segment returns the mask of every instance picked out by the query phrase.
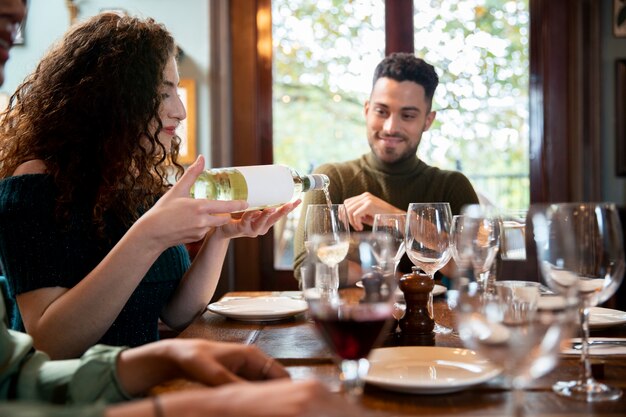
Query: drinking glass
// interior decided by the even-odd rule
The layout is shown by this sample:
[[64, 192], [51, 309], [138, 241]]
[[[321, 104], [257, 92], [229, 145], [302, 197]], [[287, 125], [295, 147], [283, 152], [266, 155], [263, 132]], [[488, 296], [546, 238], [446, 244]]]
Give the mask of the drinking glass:
[[467, 219], [465, 215], [454, 215], [452, 219], [450, 245], [451, 253], [459, 271], [466, 271], [473, 270], [471, 263], [472, 253], [472, 247], [469, 230], [471, 221]]
[[397, 275], [397, 269], [402, 257], [405, 252], [405, 228], [406, 214], [394, 214], [384, 213], [382, 214], [375, 214], [372, 229], [375, 232], [380, 232], [387, 233], [390, 238], [390, 242], [394, 255], [394, 275]]
[[[341, 370], [341, 379], [343, 388], [350, 398], [356, 398], [363, 392], [364, 378], [369, 368], [367, 357], [372, 349], [387, 333], [386, 329], [393, 321], [393, 305], [396, 280], [393, 274], [393, 252], [386, 234], [374, 232], [353, 233], [350, 237], [351, 259], [359, 269], [363, 288], [355, 287], [340, 288], [337, 292], [305, 291], [304, 294], [309, 306], [309, 313], [316, 325], [318, 331], [334, 354]], [[311, 248], [318, 261], [325, 257], [324, 251], [335, 241], [331, 235], [314, 235], [311, 239]]]
[[500, 254], [502, 259], [507, 260], [526, 260], [526, 226], [527, 210], [505, 210], [501, 217], [501, 231]]
[[[499, 216], [494, 210], [478, 205], [467, 205], [462, 210], [462, 220], [456, 222], [462, 221], [462, 228], [456, 228], [452, 235], [452, 255], [456, 254], [455, 261], [459, 261], [468, 256], [473, 269], [473, 273], [478, 283], [488, 291], [493, 292], [495, 277], [490, 272], [499, 249], [500, 241], [500, 230], [501, 221]], [[459, 250], [465, 251], [462, 257]]]
[[338, 264], [345, 258], [348, 249], [349, 229], [349, 223], [346, 209], [343, 204], [312, 204], [307, 207], [305, 220], [304, 243], [305, 248], [310, 254], [311, 237], [315, 235], [328, 235], [334, 238], [335, 246], [328, 248], [320, 259], [322, 263], [330, 268], [330, 274], [324, 274], [318, 269], [322, 268], [319, 264], [315, 264], [316, 272], [316, 276], [322, 279], [322, 277], [329, 277], [329, 282], [321, 283], [320, 285], [332, 288], [337, 289], [339, 285], [339, 269]]
[[561, 342], [572, 335], [572, 322], [576, 309], [573, 303], [567, 304], [565, 298], [558, 296], [541, 296], [541, 283], [521, 281], [498, 281], [494, 283], [494, 292], [488, 292], [470, 274], [465, 281], [457, 280], [459, 298], [455, 308], [460, 338], [466, 347], [477, 352], [501, 368], [503, 376], [513, 389], [514, 398], [510, 415], [518, 417], [523, 415], [523, 388], [531, 381], [542, 376], [554, 368], [559, 358]]
[[[410, 203], [406, 217], [405, 250], [412, 263], [434, 280], [434, 273], [447, 264], [451, 257], [450, 244], [450, 233], [452, 214], [449, 203]], [[435, 323], [435, 333], [449, 333], [453, 330]]]
[[588, 402], [615, 400], [622, 395], [621, 389], [598, 382], [593, 378], [588, 358], [589, 350], [589, 320], [590, 308], [607, 300], [618, 288], [623, 277], [625, 265], [621, 226], [617, 210], [613, 203], [564, 203], [531, 207], [534, 236], [536, 243], [540, 271], [548, 287], [565, 298], [575, 300], [579, 308], [580, 324], [582, 332], [581, 369], [579, 380], [558, 382], [553, 387], [554, 391], [564, 396]]

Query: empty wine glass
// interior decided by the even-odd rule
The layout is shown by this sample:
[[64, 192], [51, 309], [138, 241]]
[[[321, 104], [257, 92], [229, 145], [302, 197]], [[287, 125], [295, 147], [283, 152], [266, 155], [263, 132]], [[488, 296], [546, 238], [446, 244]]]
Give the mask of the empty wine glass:
[[397, 275], [397, 268], [405, 252], [405, 228], [406, 214], [396, 214], [385, 213], [381, 214], [375, 214], [372, 229], [375, 232], [382, 232], [388, 234], [390, 237], [390, 242], [394, 255], [394, 275]]
[[[319, 332], [328, 346], [333, 351], [341, 369], [341, 380], [344, 391], [352, 398], [358, 397], [363, 392], [364, 378], [369, 368], [369, 363], [366, 359], [372, 349], [386, 333], [385, 328], [391, 324], [396, 280], [393, 274], [393, 252], [389, 245], [387, 235], [374, 232], [353, 233], [350, 237], [351, 259], [358, 268], [363, 288], [355, 287], [340, 288], [337, 292], [308, 291], [304, 293], [309, 306], [309, 314], [313, 319]], [[325, 258], [327, 249], [334, 244], [334, 237], [328, 235], [315, 235], [311, 237], [311, 249], [319, 261]]]
[[501, 220], [501, 235], [500, 248], [499, 252], [503, 260], [526, 260], [526, 226], [527, 210], [507, 210], [502, 213]]
[[[394, 276], [398, 279], [397, 270], [400, 262], [405, 252], [405, 230], [406, 214], [390, 213], [384, 213], [380, 214], [375, 214], [372, 231], [385, 233], [389, 237], [392, 250], [394, 254]], [[403, 317], [406, 307], [404, 300], [404, 295], [400, 290], [396, 290], [396, 298], [397, 298], [394, 310], [394, 316], [398, 321]], [[395, 334], [396, 327], [390, 330]]]
[[343, 204], [312, 204], [307, 207], [305, 220], [304, 241], [305, 250], [310, 254], [311, 237], [315, 235], [329, 235], [333, 237], [336, 245], [328, 248], [323, 256], [322, 263], [330, 268], [330, 274], [324, 274], [319, 271], [320, 265], [316, 264], [315, 268], [317, 268], [316, 274], [317, 278], [328, 277], [330, 281], [319, 285], [337, 289], [339, 285], [339, 269], [338, 264], [345, 258], [348, 249], [349, 229], [349, 223], [346, 209]]
[[561, 342], [570, 336], [572, 331], [572, 319], [575, 315], [575, 305], [566, 303], [565, 298], [557, 296], [541, 296], [541, 283], [521, 281], [499, 281], [494, 283], [494, 292], [487, 292], [483, 286], [478, 283], [471, 272], [462, 280], [457, 280], [458, 301], [455, 308], [459, 334], [465, 346], [477, 352], [501, 368], [503, 376], [513, 389], [514, 399], [510, 415], [518, 417], [523, 415], [524, 402], [522, 389], [531, 381], [544, 375], [554, 368], [559, 358]]
[[[405, 250], [412, 263], [433, 279], [436, 272], [447, 264], [451, 257], [450, 244], [450, 233], [452, 214], [449, 203], [411, 203], [408, 208], [406, 219]], [[453, 330], [435, 323], [434, 333], [449, 333]], [[432, 303], [432, 292], [431, 294], [431, 305]]]
[[466, 220], [466, 216], [462, 215], [454, 215], [452, 219], [450, 245], [451, 253], [454, 260], [459, 271], [468, 271], [473, 269], [471, 265], [472, 249], [471, 240], [467, 236], [471, 234], [467, 230], [470, 226], [470, 221]]
[[554, 391], [564, 396], [590, 402], [614, 400], [622, 395], [621, 389], [598, 382], [593, 378], [588, 358], [589, 350], [589, 320], [590, 308], [607, 300], [616, 290], [622, 281], [625, 265], [621, 226], [617, 210], [613, 203], [565, 203], [531, 207], [533, 229], [537, 250], [540, 271], [548, 287], [565, 298], [575, 300], [579, 306], [580, 324], [582, 331], [581, 372], [578, 380], [559, 382], [553, 386]]
[[473, 268], [473, 272], [477, 282], [487, 290], [492, 292], [494, 289], [493, 284], [496, 277], [490, 274], [491, 268], [495, 260], [499, 249], [500, 239], [500, 217], [492, 210], [479, 205], [469, 205], [462, 208], [463, 224], [462, 229], [456, 228], [455, 232], [452, 236], [453, 255], [457, 253], [456, 261], [462, 258], [458, 252], [460, 247], [465, 252], [464, 255], [469, 255], [469, 259]]

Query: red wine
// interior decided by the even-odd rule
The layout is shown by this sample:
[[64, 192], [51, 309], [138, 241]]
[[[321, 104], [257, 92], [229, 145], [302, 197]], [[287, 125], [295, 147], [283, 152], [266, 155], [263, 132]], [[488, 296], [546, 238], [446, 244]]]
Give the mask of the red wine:
[[379, 309], [368, 311], [366, 315], [362, 310], [357, 314], [341, 315], [343, 314], [331, 314], [313, 315], [316, 326], [328, 345], [340, 358], [348, 360], [354, 360], [367, 357], [372, 348], [375, 346], [379, 338], [382, 334], [386, 334], [383, 330], [386, 324], [390, 324], [392, 318], [391, 309], [385, 308], [383, 312]]

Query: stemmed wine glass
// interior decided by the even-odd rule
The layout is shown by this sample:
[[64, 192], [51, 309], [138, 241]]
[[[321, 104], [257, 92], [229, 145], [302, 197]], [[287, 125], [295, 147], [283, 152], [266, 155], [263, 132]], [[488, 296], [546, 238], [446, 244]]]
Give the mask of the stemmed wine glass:
[[[340, 288], [337, 292], [305, 291], [304, 294], [309, 306], [309, 313], [315, 323], [316, 327], [328, 346], [334, 353], [341, 369], [341, 379], [344, 391], [352, 398], [356, 398], [363, 392], [364, 378], [369, 368], [367, 357], [372, 349], [386, 333], [385, 329], [393, 322], [393, 305], [396, 280], [393, 274], [393, 253], [386, 235], [375, 232], [352, 233], [350, 240], [351, 260], [359, 272], [363, 288], [351, 287]], [[330, 234], [311, 236], [311, 262], [321, 261], [325, 256], [325, 250], [334, 244], [335, 239]]]
[[[316, 235], [327, 235], [331, 236], [333, 240], [333, 245], [329, 244], [320, 257], [321, 264], [315, 264], [316, 271], [315, 276], [320, 280], [329, 282], [319, 283], [318, 287], [328, 287], [336, 290], [339, 286], [339, 269], [338, 265], [347, 255], [349, 244], [349, 223], [346, 209], [343, 204], [312, 204], [307, 207], [305, 220], [304, 241], [304, 247], [310, 255], [311, 238]], [[330, 274], [322, 273], [325, 268], [330, 269]]]
[[[434, 280], [434, 273], [447, 264], [451, 257], [450, 244], [450, 230], [452, 218], [452, 213], [449, 203], [410, 203], [408, 209], [406, 217], [405, 250], [412, 263]], [[435, 323], [434, 333], [449, 333], [453, 330]]]
[[500, 241], [500, 218], [494, 211], [479, 205], [467, 205], [462, 210], [462, 217], [456, 219], [457, 224], [453, 224], [452, 241], [452, 253], [456, 263], [461, 262], [464, 256], [459, 256], [459, 251], [465, 251], [469, 257], [476, 281], [488, 291], [493, 292], [495, 277], [490, 274], [491, 269], [499, 249]]
[[473, 269], [471, 264], [472, 252], [471, 238], [468, 236], [471, 235], [469, 230], [471, 226], [469, 221], [465, 215], [454, 215], [452, 219], [450, 244], [451, 252], [453, 258], [459, 271], [466, 272]]
[[625, 265], [622, 230], [617, 210], [613, 203], [563, 203], [531, 207], [533, 230], [536, 243], [540, 271], [547, 285], [554, 291], [567, 299], [574, 299], [579, 307], [580, 323], [582, 331], [581, 374], [578, 380], [557, 382], [553, 387], [554, 391], [564, 396], [588, 402], [596, 402], [618, 399], [622, 394], [621, 389], [598, 382], [593, 378], [588, 358], [589, 350], [589, 322], [590, 308], [607, 300], [618, 288], [623, 277]]
[[394, 275], [397, 275], [397, 268], [405, 252], [405, 228], [406, 214], [398, 214], [385, 213], [381, 214], [375, 214], [372, 229], [375, 232], [380, 232], [387, 233], [390, 238], [390, 242], [394, 255]]
[[[405, 252], [405, 232], [406, 214], [390, 213], [383, 213], [381, 214], [375, 214], [372, 229], [375, 232], [381, 232], [387, 234], [394, 256], [394, 267], [393, 271], [396, 278], [398, 278], [397, 269], [402, 258]], [[399, 321], [405, 313], [406, 306], [404, 302], [404, 294], [399, 290], [397, 290], [395, 307], [394, 312], [394, 317]], [[392, 333], [395, 333], [396, 328], [391, 328]]]

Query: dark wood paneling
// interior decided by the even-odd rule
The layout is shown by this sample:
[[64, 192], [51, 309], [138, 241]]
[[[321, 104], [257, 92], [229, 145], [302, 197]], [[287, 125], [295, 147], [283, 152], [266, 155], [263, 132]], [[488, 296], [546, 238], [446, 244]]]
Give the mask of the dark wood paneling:
[[530, 54], [530, 155], [531, 203], [597, 200], [601, 196], [600, 169], [600, 126], [599, 67], [600, 63], [599, 2], [592, 0], [530, 0], [531, 23]]
[[620, 60], [615, 63], [616, 81], [615, 79], [616, 87], [615, 93], [616, 99], [615, 105], [616, 123], [616, 174], [620, 176], [626, 176], [626, 60]]
[[[257, 54], [258, 35], [257, 30], [257, 13], [260, 1], [242, 0], [230, 0], [231, 38], [232, 51], [231, 66], [233, 74], [231, 86], [232, 92], [232, 157], [234, 166], [261, 164], [259, 120], [262, 103], [259, 94], [259, 83], [262, 78], [259, 73], [262, 69]], [[260, 288], [260, 269], [259, 240], [241, 238], [235, 240], [231, 243], [234, 256], [234, 289], [241, 290], [254, 290]]]
[[568, 70], [569, 66], [568, 53], [568, 9], [566, 3], [570, 0], [530, 0], [531, 23], [530, 52], [530, 134], [531, 165], [530, 169], [531, 191], [531, 202], [566, 201], [570, 199], [570, 188], [567, 174], [569, 170], [567, 156], [569, 152], [567, 145], [568, 133]]
[[405, 52], [414, 53], [414, 36], [413, 17], [414, 13], [413, 0], [385, 0], [385, 55], [395, 52]]

